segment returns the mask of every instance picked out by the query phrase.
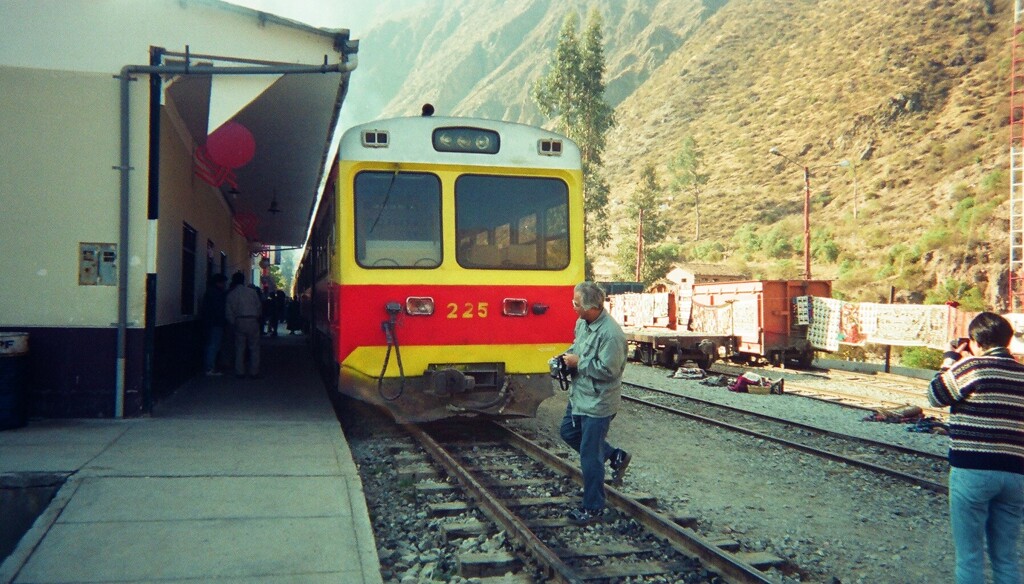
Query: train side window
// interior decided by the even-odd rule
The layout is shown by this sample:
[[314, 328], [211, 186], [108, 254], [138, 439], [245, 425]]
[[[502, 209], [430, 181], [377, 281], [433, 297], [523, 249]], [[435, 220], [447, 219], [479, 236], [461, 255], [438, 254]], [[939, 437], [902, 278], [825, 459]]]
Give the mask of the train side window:
[[441, 185], [437, 176], [427, 173], [364, 171], [356, 175], [354, 184], [356, 259], [360, 266], [368, 268], [437, 268], [442, 261], [441, 234]]
[[568, 188], [564, 181], [556, 178], [464, 175], [456, 179], [455, 192], [457, 241], [461, 243], [455, 257], [461, 266], [472, 269], [561, 270], [568, 266]]

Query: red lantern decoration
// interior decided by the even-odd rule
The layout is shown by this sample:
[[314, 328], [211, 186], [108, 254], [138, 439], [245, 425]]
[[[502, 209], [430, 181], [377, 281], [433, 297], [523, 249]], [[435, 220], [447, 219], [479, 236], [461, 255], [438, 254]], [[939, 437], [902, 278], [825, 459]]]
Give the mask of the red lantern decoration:
[[208, 135], [206, 143], [206, 148], [211, 160], [222, 167], [236, 169], [248, 163], [255, 154], [255, 141], [251, 132], [242, 124], [235, 122], [227, 122]]

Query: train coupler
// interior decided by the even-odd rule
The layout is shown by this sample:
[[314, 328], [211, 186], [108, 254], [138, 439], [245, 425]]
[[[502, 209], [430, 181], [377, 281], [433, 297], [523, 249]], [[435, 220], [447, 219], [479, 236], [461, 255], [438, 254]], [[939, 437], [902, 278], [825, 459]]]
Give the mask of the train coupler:
[[476, 379], [472, 376], [452, 368], [441, 369], [429, 370], [424, 373], [427, 378], [426, 392], [435, 396], [444, 397], [471, 391], [476, 387]]

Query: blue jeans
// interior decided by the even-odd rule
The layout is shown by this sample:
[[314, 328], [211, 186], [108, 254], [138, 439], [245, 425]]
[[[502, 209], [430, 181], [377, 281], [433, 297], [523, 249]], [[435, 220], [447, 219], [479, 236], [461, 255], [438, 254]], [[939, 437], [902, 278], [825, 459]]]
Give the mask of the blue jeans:
[[571, 403], [567, 408], [560, 427], [560, 434], [563, 440], [580, 454], [584, 487], [583, 508], [593, 511], [602, 511], [605, 506], [604, 479], [604, 464], [612, 455], [615, 449], [606, 441], [610, 423], [614, 416], [604, 417], [593, 417], [581, 415], [572, 415]]
[[1020, 584], [1018, 549], [1018, 537], [1024, 512], [1024, 475], [1001, 471], [967, 469], [952, 467], [949, 476], [949, 493], [951, 524], [955, 550], [955, 575], [957, 584], [985, 584], [984, 568], [986, 543], [995, 584]]
[[204, 353], [204, 370], [207, 372], [212, 371], [216, 368], [217, 358], [219, 352], [222, 344], [224, 330], [224, 326], [209, 326], [208, 331], [207, 342]]

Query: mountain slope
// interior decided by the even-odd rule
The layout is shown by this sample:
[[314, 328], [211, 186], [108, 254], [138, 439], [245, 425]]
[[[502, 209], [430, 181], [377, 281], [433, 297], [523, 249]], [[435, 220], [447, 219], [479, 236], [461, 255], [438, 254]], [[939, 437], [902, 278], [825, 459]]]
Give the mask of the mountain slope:
[[[918, 300], [950, 279], [979, 288], [993, 304], [1001, 285], [1005, 289], [1008, 161], [1006, 142], [1009, 36], [1013, 8], [1008, 0], [923, 0], [901, 5], [882, 0], [731, 0], [526, 1], [513, 6], [495, 0], [448, 0], [428, 15], [398, 20], [365, 35], [361, 49], [361, 74], [391, 96], [381, 110], [384, 115], [414, 115], [427, 100], [443, 112], [543, 124], [527, 90], [544, 71], [566, 13], [599, 7], [605, 22], [608, 92], [619, 122], [610, 135], [605, 167], [617, 209], [630, 196], [643, 165], [653, 162], [664, 184], [669, 163], [685, 136], [694, 135], [704, 152], [710, 175], [702, 200], [701, 241], [694, 242], [693, 202], [684, 192], [666, 201], [677, 225], [672, 233], [689, 257], [727, 261], [759, 277], [799, 277], [802, 273], [803, 164], [811, 166], [814, 277], [835, 278], [838, 293], [864, 300], [887, 299], [892, 285], [907, 299]], [[769, 154], [774, 146], [798, 164]], [[608, 258], [598, 266], [609, 273], [614, 267]], [[618, 227], [629, 238], [631, 220]]]

